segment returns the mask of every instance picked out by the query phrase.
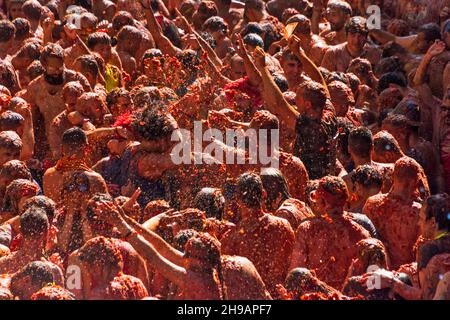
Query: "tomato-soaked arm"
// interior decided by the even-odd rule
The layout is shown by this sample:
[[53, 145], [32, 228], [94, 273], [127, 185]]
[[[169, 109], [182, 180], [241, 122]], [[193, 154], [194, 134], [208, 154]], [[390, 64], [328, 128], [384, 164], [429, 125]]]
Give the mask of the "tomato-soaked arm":
[[258, 70], [250, 57], [250, 56], [245, 46], [242, 38], [240, 34], [239, 35], [238, 33], [237, 38], [239, 45], [238, 51], [239, 55], [243, 58], [244, 62], [244, 66], [251, 85], [255, 87], [259, 85], [262, 81], [262, 77], [260, 72]]
[[327, 92], [328, 98], [330, 98], [330, 96], [327, 85], [320, 71], [313, 61], [306, 55], [305, 51], [301, 48], [300, 41], [296, 36], [292, 36], [289, 40], [289, 48], [297, 58], [301, 61], [303, 68], [305, 72], [312, 80], [317, 82], [323, 85]]
[[101, 217], [116, 227], [125, 240], [131, 244], [138, 253], [140, 255], [147, 261], [160, 273], [170, 281], [183, 288], [185, 287], [186, 275], [187, 273], [185, 269], [169, 260], [157, 251], [155, 247], [142, 237], [137, 230], [131, 227], [121, 216], [118, 210], [111, 204], [103, 201], [98, 207], [97, 211]]
[[413, 82], [415, 86], [420, 85], [424, 83], [425, 81], [425, 76], [429, 65], [432, 59], [436, 56], [440, 54], [445, 51], [446, 46], [444, 42], [439, 40], [436, 40], [434, 44], [430, 46], [430, 47], [427, 52], [423, 57], [416, 71], [415, 76]]
[[300, 113], [296, 110], [287, 102], [282, 93], [274, 81], [272, 76], [269, 71], [266, 65], [265, 60], [266, 59], [264, 51], [261, 49], [259, 50], [255, 50], [254, 55], [255, 64], [262, 77], [262, 81], [263, 87], [262, 94], [264, 99], [265, 105], [269, 111], [276, 115], [278, 115], [280, 119], [286, 126], [290, 128], [294, 128], [296, 124], [296, 121]]
[[153, 10], [151, 8], [149, 0], [140, 0], [145, 13], [147, 21], [148, 28], [157, 46], [163, 53], [163, 54], [167, 54], [171, 56], [176, 56], [182, 52], [182, 50], [173, 45], [173, 43], [164, 35], [161, 27], [155, 17]]

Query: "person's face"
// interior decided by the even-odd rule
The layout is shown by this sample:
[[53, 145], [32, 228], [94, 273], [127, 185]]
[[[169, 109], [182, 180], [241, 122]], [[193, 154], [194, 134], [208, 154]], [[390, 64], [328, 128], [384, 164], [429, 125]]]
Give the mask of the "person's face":
[[22, 300], [30, 300], [32, 295], [37, 291], [40, 289], [40, 288], [33, 285], [30, 276], [24, 276], [14, 281], [14, 290], [16, 295]]
[[20, 155], [20, 152], [17, 152], [17, 151], [5, 148], [0, 148], [0, 166], [1, 166], [5, 163], [12, 160], [19, 159]]
[[343, 29], [344, 27], [348, 16], [341, 11], [334, 8], [330, 8], [328, 9], [327, 10], [326, 17], [329, 22], [330, 22], [330, 26], [332, 31], [339, 31]]
[[107, 62], [111, 59], [112, 53], [112, 48], [110, 45], [106, 44], [97, 44], [94, 48], [94, 52], [98, 53], [104, 60], [106, 62]]
[[231, 63], [231, 74], [233, 79], [231, 80], [235, 80], [243, 78], [246, 74], [245, 67], [243, 60], [239, 59], [240, 60], [234, 59]]
[[[426, 238], [432, 238], [436, 229], [436, 223], [434, 217], [431, 218], [427, 220], [426, 218], [426, 214], [424, 209], [421, 209], [419, 215], [419, 219], [418, 224], [421, 235]], [[422, 207], [425, 208], [425, 207], [426, 206]]]
[[66, 104], [66, 109], [70, 112], [74, 111], [75, 109], [76, 104], [78, 96], [76, 93], [72, 92], [65, 94], [64, 97], [63, 97]]
[[128, 110], [132, 110], [134, 108], [134, 104], [130, 96], [122, 96], [118, 98], [117, 103], [117, 111], [118, 109], [120, 113], [122, 113]]
[[347, 42], [349, 46], [355, 50], [362, 51], [367, 41], [367, 35], [360, 33], [355, 33], [349, 32], [347, 36]]
[[59, 76], [63, 73], [64, 69], [64, 63], [62, 59], [54, 57], [50, 57], [43, 66], [45, 70], [45, 73], [50, 76]]
[[96, 28], [95, 22], [90, 19], [83, 18], [81, 21], [81, 29], [77, 30], [77, 33], [83, 41], [86, 41], [89, 35], [95, 32], [95, 26]]
[[288, 82], [294, 81], [298, 78], [301, 71], [301, 66], [299, 62], [299, 61], [292, 59], [283, 59], [282, 64], [282, 68]]
[[77, 111], [81, 113], [84, 116], [92, 120], [96, 121], [100, 121], [105, 113], [105, 109], [103, 104], [102, 101], [98, 100], [88, 100], [90, 101], [86, 101], [77, 107]]
[[426, 53], [429, 48], [431, 44], [425, 37], [425, 33], [421, 32], [417, 34], [416, 45], [416, 47], [419, 53], [424, 54]]
[[319, 194], [316, 189], [316, 191], [311, 192], [311, 208], [316, 215], [322, 215], [329, 214], [330, 212], [328, 204], [325, 201]]
[[22, 3], [14, 3], [10, 5], [9, 13], [11, 17], [13, 20], [17, 18], [25, 18], [24, 14], [22, 10]]

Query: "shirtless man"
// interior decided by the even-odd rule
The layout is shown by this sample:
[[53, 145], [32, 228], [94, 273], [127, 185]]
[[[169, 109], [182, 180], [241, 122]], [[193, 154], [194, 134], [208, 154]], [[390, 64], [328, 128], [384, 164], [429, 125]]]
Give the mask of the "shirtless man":
[[[350, 131], [348, 149], [356, 168], [362, 165], [369, 165], [379, 172], [383, 181], [383, 186], [382, 190], [385, 192], [389, 192], [392, 182], [393, 164], [385, 164], [377, 163], [372, 160], [373, 138], [371, 131], [365, 127], [357, 127]], [[353, 172], [351, 172], [343, 178], [346, 183], [349, 190], [353, 190], [352, 179]]]
[[276, 294], [276, 285], [282, 283], [288, 272], [288, 265], [292, 252], [294, 240], [294, 233], [292, 228], [286, 220], [266, 214], [262, 211], [263, 195], [263, 185], [260, 177], [253, 173], [245, 173], [239, 177], [237, 184], [238, 202], [240, 209], [241, 221], [232, 229], [225, 234], [221, 239], [222, 249], [225, 254], [247, 257], [255, 266], [271, 294]]
[[[85, 77], [68, 69], [65, 68], [63, 57], [64, 57], [63, 49], [59, 45], [53, 44], [49, 44], [44, 49], [41, 55], [41, 63], [45, 70], [44, 74], [33, 80], [20, 95], [32, 106], [34, 126], [36, 131], [35, 133], [37, 144], [41, 149], [45, 144], [45, 139], [42, 131], [47, 133], [51, 131], [50, 127], [54, 118], [66, 108], [62, 96], [62, 88], [67, 82], [74, 81], [79, 81], [86, 91], [90, 91], [89, 83]], [[44, 125], [38, 125], [39, 113], [43, 116]]]
[[391, 265], [394, 270], [401, 265], [414, 261], [413, 251], [413, 247], [419, 232], [418, 226], [419, 214], [422, 205], [418, 202], [415, 193], [420, 176], [420, 166], [412, 159], [407, 157], [403, 157], [396, 162], [394, 168], [392, 189], [387, 194], [379, 194], [369, 198], [366, 203], [363, 209], [363, 214], [365, 214], [372, 220], [378, 231], [381, 239], [385, 245], [389, 256], [391, 260]]
[[111, 38], [109, 35], [103, 32], [97, 32], [90, 34], [87, 40], [87, 45], [90, 50], [99, 54], [105, 62], [107, 68], [109, 65], [113, 65], [122, 70], [122, 64], [116, 49], [112, 47]]
[[315, 215], [318, 217], [301, 223], [296, 233], [297, 237], [289, 269], [300, 267], [305, 267], [309, 269], [315, 269], [318, 278], [334, 288], [341, 288], [347, 274], [348, 269], [352, 261], [357, 255], [357, 242], [370, 237], [368, 231], [353, 221], [348, 215], [344, 215], [344, 207], [348, 199], [348, 191], [344, 181], [337, 177], [327, 176], [320, 179], [317, 190], [313, 192], [313, 197], [315, 204]]
[[7, 58], [9, 54], [13, 54], [13, 52], [11, 52], [11, 48], [13, 43], [15, 31], [15, 27], [14, 27], [13, 23], [7, 20], [1, 20], [0, 23], [0, 58], [3, 59]]
[[88, 141], [86, 135], [82, 129], [78, 128], [73, 128], [64, 132], [62, 139], [62, 156], [55, 166], [46, 171], [43, 178], [44, 192], [51, 199], [58, 203], [61, 199], [61, 193], [63, 189], [63, 176], [78, 171], [85, 173], [89, 178], [90, 182], [93, 186], [93, 190], [104, 191], [105, 193], [107, 189], [106, 184], [102, 177], [97, 173], [91, 170], [85, 162], [86, 156], [86, 149], [88, 146]]
[[83, 279], [83, 287], [82, 291], [78, 293], [77, 299], [96, 300], [100, 299], [111, 300], [139, 300], [148, 296], [147, 290], [141, 279], [122, 273], [123, 269], [123, 258], [119, 250], [112, 241], [113, 240], [103, 237], [97, 237], [90, 240], [82, 247], [78, 250], [78, 260], [84, 266], [82, 275]]
[[227, 55], [229, 47], [233, 45], [227, 35], [228, 31], [228, 26], [221, 17], [216, 16], [208, 19], [203, 25], [203, 29], [212, 35], [216, 43], [215, 51], [219, 58], [222, 59]]
[[39, 1], [35, 0], [28, 0], [23, 4], [22, 9], [23, 12], [25, 16], [30, 23], [31, 31], [35, 37], [39, 39], [43, 39], [43, 30], [40, 24], [41, 17], [43, 13], [43, 8]]
[[352, 189], [348, 189], [352, 191], [352, 192], [347, 205], [348, 211], [358, 213], [362, 213], [362, 210], [368, 198], [377, 194], [381, 191], [383, 183], [382, 175], [380, 173], [377, 169], [370, 165], [361, 165], [356, 168], [351, 176], [351, 181]]
[[20, 217], [20, 232], [23, 238], [22, 242], [23, 244], [19, 250], [11, 254], [0, 259], [0, 274], [10, 273], [14, 273], [26, 265], [30, 262], [38, 260], [44, 257], [43, 253], [45, 248], [49, 226], [48, 218], [44, 210], [36, 207], [32, 207], [25, 211]]
[[[338, 0], [340, 1], [329, 1], [327, 5], [326, 12], [326, 18], [330, 25], [330, 29], [324, 30], [320, 32], [320, 36], [324, 38], [328, 45], [338, 45], [347, 41], [347, 37], [346, 33], [345, 28], [346, 23], [352, 15], [352, 9], [348, 2]], [[313, 15], [312, 20], [318, 22], [320, 17], [315, 18], [321, 11], [321, 6], [313, 6]], [[318, 25], [313, 27], [316, 34], [320, 30]], [[317, 1], [321, 3], [321, 1]]]
[[341, 44], [329, 48], [323, 58], [321, 66], [331, 71], [346, 72], [352, 60], [359, 57], [368, 59], [374, 66], [380, 59], [381, 54], [376, 48], [372, 47], [367, 43], [368, 31], [365, 18], [360, 17], [352, 17], [346, 24], [345, 29], [347, 37], [347, 41]]

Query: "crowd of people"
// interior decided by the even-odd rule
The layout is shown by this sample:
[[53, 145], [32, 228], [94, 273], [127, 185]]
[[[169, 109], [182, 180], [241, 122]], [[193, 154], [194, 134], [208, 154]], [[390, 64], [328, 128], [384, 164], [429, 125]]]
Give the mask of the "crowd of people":
[[[0, 300], [138, 300], [142, 299], [255, 300], [450, 300], [450, 0], [131, 0], [0, 0]], [[229, 162], [217, 155], [222, 152], [250, 160], [251, 141], [227, 143], [205, 133], [209, 129], [238, 132], [271, 130], [280, 134], [258, 144], [272, 152], [277, 167], [259, 161]], [[196, 131], [199, 122], [207, 138], [183, 156], [192, 161], [174, 162], [174, 149], [186, 136], [180, 133]]]

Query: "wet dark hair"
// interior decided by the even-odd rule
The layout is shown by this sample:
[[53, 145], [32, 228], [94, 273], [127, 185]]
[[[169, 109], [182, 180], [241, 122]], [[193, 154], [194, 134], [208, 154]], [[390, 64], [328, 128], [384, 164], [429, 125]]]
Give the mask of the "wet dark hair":
[[306, 81], [299, 85], [297, 91], [302, 89], [303, 97], [305, 101], [309, 101], [312, 103], [312, 107], [317, 111], [321, 111], [325, 108], [327, 100], [327, 94], [326, 90], [323, 85], [313, 81]]
[[369, 165], [362, 165], [357, 168], [354, 173], [351, 177], [352, 183], [361, 185], [366, 188], [375, 187], [381, 189], [383, 182], [382, 177], [378, 170], [373, 167]]
[[394, 56], [383, 58], [377, 63], [375, 67], [374, 72], [377, 77], [380, 77], [385, 74], [393, 72], [400, 73], [404, 73], [402, 63], [401, 63], [399, 58]]
[[179, 127], [173, 117], [169, 114], [164, 112], [164, 111], [146, 108], [142, 113], [138, 115], [132, 123], [133, 131], [137, 133], [142, 139], [150, 141], [155, 141], [169, 137], [170, 137], [174, 130], [175, 130]]
[[289, 85], [287, 80], [282, 74], [276, 73], [277, 74], [273, 74], [273, 79], [276, 85], [277, 85], [281, 92], [285, 92], [289, 90]]
[[237, 195], [244, 205], [250, 208], [260, 208], [262, 203], [263, 189], [263, 184], [260, 176], [255, 173], [248, 172], [243, 174], [238, 178], [237, 185]]
[[264, 31], [262, 27], [259, 23], [255, 22], [249, 22], [248, 24], [244, 26], [240, 33], [242, 37], [247, 36], [245, 35], [250, 34], [252, 33], [261, 36], [263, 35]]
[[88, 265], [93, 265], [99, 263], [104, 266], [115, 268], [119, 271], [123, 268], [123, 259], [118, 248], [116, 246], [111, 240], [102, 236], [98, 236], [100, 237], [93, 238], [87, 241], [79, 250], [79, 259], [84, 262]]
[[88, 142], [86, 133], [80, 128], [76, 127], [74, 127], [67, 130], [63, 133], [62, 140], [62, 144], [70, 148], [78, 148], [82, 146], [87, 145]]
[[261, 171], [261, 178], [263, 185], [265, 192], [266, 190], [267, 196], [266, 203], [268, 208], [276, 210], [277, 208], [272, 206], [277, 206], [278, 204], [273, 202], [281, 195], [281, 201], [285, 200], [291, 197], [289, 193], [287, 182], [284, 176], [280, 170], [273, 168], [263, 168]]
[[208, 18], [203, 24], [202, 28], [204, 31], [217, 32], [221, 32], [226, 33], [227, 31], [227, 25], [223, 18], [219, 16], [215, 16]]
[[349, 137], [348, 142], [354, 152], [363, 157], [370, 157], [373, 144], [373, 139], [372, 132], [366, 127], [357, 127], [351, 130]]
[[30, 24], [28, 20], [24, 18], [17, 18], [12, 21], [15, 27], [15, 39], [20, 40], [25, 39], [27, 35], [28, 37], [30, 34]]
[[26, 277], [30, 277], [32, 287], [42, 288], [49, 284], [56, 282], [57, 280], [51, 263], [47, 262], [39, 261], [34, 261], [29, 263], [15, 274], [11, 279], [11, 291], [14, 296], [21, 298], [20, 295], [21, 287], [19, 287], [17, 282]]
[[21, 179], [32, 180], [32, 176], [30, 171], [25, 162], [23, 162], [19, 160], [11, 160], [3, 164], [3, 165], [0, 169], [0, 176], [4, 177], [7, 176], [11, 182], [17, 179]]
[[379, 80], [378, 87], [378, 93], [380, 93], [384, 90], [388, 88], [391, 84], [395, 84], [405, 88], [407, 87], [407, 83], [405, 78], [401, 73], [395, 72], [390, 72], [381, 76]]
[[422, 25], [418, 28], [417, 33], [424, 33], [425, 37], [425, 39], [428, 43], [433, 42], [436, 40], [440, 40], [441, 38], [441, 31], [439, 25], [435, 23], [430, 23]]
[[44, 235], [48, 230], [50, 225], [49, 223], [49, 219], [44, 209], [40, 208], [36, 206], [32, 206], [26, 210], [20, 217], [20, 230], [21, 234], [25, 237], [34, 237]]
[[96, 45], [101, 44], [108, 45], [112, 45], [111, 37], [106, 33], [102, 32], [96, 32], [94, 33], [89, 35], [88, 39], [87, 40], [87, 46], [92, 50], [94, 49]]
[[125, 11], [118, 11], [112, 20], [112, 26], [114, 31], [119, 32], [125, 25], [135, 26], [135, 22], [132, 15], [129, 12]]
[[244, 44], [248, 45], [255, 48], [257, 47], [264, 48], [264, 42], [262, 38], [258, 35], [257, 34], [249, 33], [243, 39]]
[[0, 131], [7, 131], [12, 130], [10, 131], [15, 131], [23, 124], [25, 120], [24, 119], [20, 114], [7, 110], [7, 111], [1, 114], [0, 115]]
[[19, 136], [15, 132], [11, 131], [4, 131], [0, 132], [0, 148], [4, 148], [8, 149], [13, 150], [19, 155], [22, 149], [23, 144]]
[[56, 207], [56, 203], [51, 199], [45, 196], [35, 196], [31, 198], [26, 200], [23, 206], [24, 210], [25, 211], [29, 209], [30, 208], [35, 207], [43, 210], [46, 214], [48, 218], [50, 225], [55, 216], [57, 208]]
[[445, 193], [441, 193], [428, 197], [424, 204], [424, 209], [427, 220], [434, 218], [437, 224], [439, 230], [450, 231], [450, 216], [449, 218], [450, 210], [450, 196]]
[[7, 20], [1, 20], [0, 23], [0, 43], [8, 42], [9, 41], [13, 38], [15, 34], [15, 30], [16, 30], [14, 25], [11, 21]]
[[173, 244], [175, 248], [176, 249], [184, 253], [184, 249], [187, 242], [199, 233], [195, 230], [191, 229], [186, 229], [178, 232], [173, 239]]
[[205, 212], [207, 218], [215, 218], [219, 220], [222, 220], [225, 208], [225, 200], [220, 189], [212, 188], [204, 188], [198, 192], [194, 200], [194, 207], [200, 210]]
[[64, 52], [63, 48], [59, 45], [55, 43], [51, 43], [47, 45], [46, 45], [41, 53], [40, 62], [41, 60], [42, 65], [45, 65], [50, 57], [52, 57], [60, 59], [60, 60], [64, 60]]
[[39, 21], [41, 18], [43, 12], [43, 8], [39, 1], [35, 0], [27, 0], [22, 6], [22, 10], [27, 19], [32, 20]]
[[81, 68], [85, 71], [90, 73], [95, 77], [97, 77], [99, 73], [99, 66], [97, 62], [97, 61], [93, 55], [86, 54], [86, 55], [79, 56], [75, 61], [74, 63], [80, 62], [79, 63], [81, 64]]
[[345, 26], [345, 30], [347, 34], [350, 33], [359, 33], [364, 35], [368, 35], [369, 29], [368, 31], [367, 23], [366, 19], [360, 16], [355, 16], [350, 18], [347, 22]]

